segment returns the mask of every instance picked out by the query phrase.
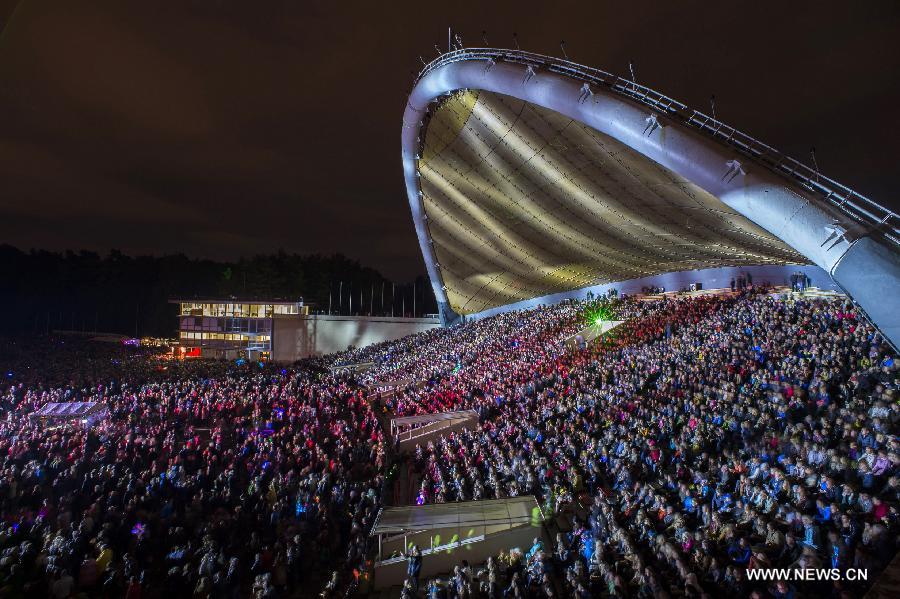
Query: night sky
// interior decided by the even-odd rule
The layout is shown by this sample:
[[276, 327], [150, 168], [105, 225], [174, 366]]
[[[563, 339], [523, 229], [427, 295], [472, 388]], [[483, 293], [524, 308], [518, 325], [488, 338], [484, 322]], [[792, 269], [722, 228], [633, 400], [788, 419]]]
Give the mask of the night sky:
[[633, 60], [638, 81], [706, 112], [713, 93], [720, 119], [806, 162], [814, 145], [821, 171], [879, 202], [897, 210], [900, 115], [900, 6], [896, 1], [824, 2], [509, 2], [352, 2], [183, 0], [179, 2], [0, 0], [0, 241], [22, 248], [120, 250], [130, 254], [185, 253], [190, 256], [228, 259], [270, 251], [344, 253], [395, 278], [408, 279], [424, 270], [405, 197], [400, 160], [400, 122], [414, 72], [436, 55], [434, 44], [446, 47], [448, 25], [460, 33], [466, 45], [481, 45], [482, 29], [492, 46], [512, 47], [515, 31], [523, 49], [559, 56], [562, 38], [572, 60], [625, 76]]

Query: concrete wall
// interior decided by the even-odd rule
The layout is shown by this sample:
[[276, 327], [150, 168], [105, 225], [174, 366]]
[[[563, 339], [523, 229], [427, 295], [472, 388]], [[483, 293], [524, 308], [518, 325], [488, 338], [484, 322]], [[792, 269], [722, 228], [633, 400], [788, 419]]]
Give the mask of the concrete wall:
[[[427, 540], [435, 529], [431, 529], [420, 535], [412, 535], [408, 537], [410, 543], [417, 542], [423, 550], [422, 567], [420, 574], [420, 583], [422, 587], [428, 579], [441, 575], [445, 576], [452, 572], [454, 566], [461, 564], [462, 560], [466, 560], [472, 565], [484, 564], [490, 556], [496, 557], [502, 550], [507, 552], [516, 546], [524, 552], [530, 548], [535, 537], [542, 537], [546, 547], [549, 540], [540, 526], [523, 525], [509, 530], [486, 535], [482, 540], [469, 539], [471, 542], [439, 551], [432, 552], [428, 549]], [[373, 587], [377, 590], [403, 585], [407, 572], [407, 561], [401, 557], [375, 563]], [[445, 529], [437, 529], [444, 534], [444, 539], [452, 538], [453, 530], [448, 534]], [[465, 531], [456, 536], [465, 540]], [[402, 547], [402, 537], [401, 542], [397, 548]]]
[[790, 266], [768, 266], [730, 267], [674, 272], [626, 281], [600, 285], [544, 296], [507, 305], [466, 316], [466, 320], [482, 318], [514, 310], [527, 309], [540, 305], [551, 305], [567, 299], [585, 299], [589, 291], [595, 296], [607, 293], [611, 289], [616, 289], [619, 293], [632, 294], [641, 292], [642, 288], [650, 286], [663, 288], [667, 291], [678, 291], [696, 282], [702, 283], [704, 289], [729, 288], [731, 280], [748, 273], [752, 275], [754, 284], [789, 285], [791, 273], [802, 272], [809, 277], [811, 285], [825, 290], [842, 291], [827, 272], [817, 266]]
[[346, 350], [350, 346], [361, 347], [418, 333], [440, 326], [440, 322], [437, 318], [364, 317], [312, 315], [293, 318], [275, 318], [273, 329], [273, 357], [275, 361], [288, 362], [311, 356], [319, 356]]
[[477, 413], [473, 412], [469, 415], [450, 420], [436, 421], [404, 433], [399, 434], [394, 438], [399, 438], [399, 452], [414, 452], [416, 445], [426, 446], [430, 442], [437, 442], [441, 436], [446, 436], [453, 432], [457, 432], [467, 429], [471, 431], [478, 430], [478, 418]]

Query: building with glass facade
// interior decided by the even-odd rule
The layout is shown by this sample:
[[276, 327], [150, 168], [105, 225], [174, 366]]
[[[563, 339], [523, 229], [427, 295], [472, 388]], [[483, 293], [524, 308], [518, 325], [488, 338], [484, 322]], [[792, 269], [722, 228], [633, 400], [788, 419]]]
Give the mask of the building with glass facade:
[[304, 306], [303, 299], [291, 301], [247, 300], [226, 299], [222, 300], [173, 300], [179, 307], [179, 341], [184, 353], [205, 357], [233, 359], [241, 358], [266, 360], [272, 358], [272, 343], [275, 319], [295, 319], [308, 314], [308, 306]]

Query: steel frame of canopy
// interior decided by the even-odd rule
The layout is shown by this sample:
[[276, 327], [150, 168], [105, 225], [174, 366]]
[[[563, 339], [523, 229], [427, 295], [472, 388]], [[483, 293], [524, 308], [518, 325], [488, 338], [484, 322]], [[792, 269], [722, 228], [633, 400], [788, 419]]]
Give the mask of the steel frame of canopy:
[[[825, 271], [855, 301], [896, 347], [900, 338], [900, 222], [895, 213], [743, 133], [644, 86], [570, 61], [514, 50], [475, 48], [445, 53], [423, 69], [407, 101], [402, 130], [402, 160], [409, 202], [419, 242], [445, 325], [459, 319], [450, 306], [429, 232], [418, 168], [429, 114], [446, 95], [461, 90], [480, 90], [509, 96], [558, 112], [620, 142], [699, 187], [784, 242]], [[648, 118], [658, 120], [657, 133], [646, 134]]]

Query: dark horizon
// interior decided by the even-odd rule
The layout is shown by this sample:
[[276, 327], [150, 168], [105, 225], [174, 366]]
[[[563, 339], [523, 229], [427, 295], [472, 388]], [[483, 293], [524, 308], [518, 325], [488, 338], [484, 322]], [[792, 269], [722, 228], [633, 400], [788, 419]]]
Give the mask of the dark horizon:
[[808, 164], [813, 145], [821, 172], [896, 211], [895, 167], [900, 160], [900, 149], [893, 139], [900, 88], [896, 42], [900, 13], [893, 2], [741, 3], [724, 7], [695, 2], [665, 5], [464, 3], [449, 9], [410, 3], [385, 5], [276, 2], [264, 7], [224, 1], [211, 8], [201, 1], [169, 6], [132, 5], [106, 1], [73, 4], [44, 0], [0, 0], [0, 110], [7, 118], [0, 136], [0, 241], [27, 249], [108, 251], [114, 247], [130, 255], [182, 254], [199, 259], [229, 260], [283, 249], [290, 253], [341, 253], [398, 280], [411, 280], [425, 271], [409, 213], [400, 164], [400, 119], [415, 73], [446, 44], [448, 25], [460, 34], [465, 45], [484, 45], [514, 47], [513, 31], [524, 50], [560, 56], [562, 39], [571, 60], [627, 76], [632, 61], [637, 81], [706, 112], [714, 94], [718, 118]]
[[282, 252], [255, 255], [238, 261], [196, 260], [181, 254], [162, 256], [130, 256], [114, 250], [102, 255], [91, 251], [74, 252], [22, 251], [6, 244], [0, 244], [0, 335], [42, 334], [57, 330], [97, 331], [138, 336], [172, 337], [177, 327], [177, 308], [170, 300], [185, 300], [242, 298], [258, 300], [295, 299], [302, 297], [312, 312], [362, 316], [421, 315], [436, 313], [437, 308], [430, 284], [424, 276], [400, 283], [386, 278], [377, 270], [341, 255], [301, 255]]
[[235, 256], [234, 258], [215, 258], [189, 255], [182, 251], [175, 250], [164, 253], [131, 253], [115, 247], [98, 250], [93, 249], [68, 247], [57, 249], [51, 249], [35, 247], [27, 248], [0, 242], [0, 259], [6, 251], [18, 252], [24, 255], [51, 255], [63, 258], [70, 256], [93, 256], [101, 260], [116, 256], [120, 256], [130, 260], [151, 259], [183, 259], [191, 262], [230, 265], [247, 262], [264, 257], [289, 256], [294, 257], [344, 260], [357, 266], [364, 271], [369, 271], [389, 282], [399, 285], [412, 285], [420, 279], [426, 277], [425, 271], [414, 273], [407, 278], [392, 278], [387, 276], [378, 269], [367, 263], [365, 259], [352, 258], [339, 251], [331, 252], [312, 251], [308, 252], [290, 252], [280, 247], [273, 250]]

